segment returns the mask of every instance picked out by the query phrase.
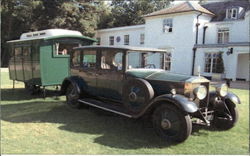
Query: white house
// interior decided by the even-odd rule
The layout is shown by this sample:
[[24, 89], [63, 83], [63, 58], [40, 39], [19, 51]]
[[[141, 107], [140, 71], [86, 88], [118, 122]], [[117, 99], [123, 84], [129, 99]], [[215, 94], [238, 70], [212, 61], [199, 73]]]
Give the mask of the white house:
[[[200, 5], [196, 3], [186, 2], [180, 3], [168, 8], [157, 11], [144, 16], [145, 20], [145, 24], [143, 25], [129, 26], [98, 30], [96, 35], [100, 40], [100, 45], [121, 45], [142, 46], [159, 48], [167, 50], [167, 55], [165, 55], [165, 64], [166, 70], [177, 73], [192, 75], [192, 74], [197, 75], [199, 70], [201, 75], [212, 77], [218, 72], [220, 56], [220, 53], [224, 61], [224, 73], [222, 78], [226, 78], [234, 80], [241, 79], [249, 81], [249, 35], [250, 3], [247, 1], [227, 1], [225, 2], [217, 2]], [[158, 61], [158, 59], [153, 57], [154, 61]]]

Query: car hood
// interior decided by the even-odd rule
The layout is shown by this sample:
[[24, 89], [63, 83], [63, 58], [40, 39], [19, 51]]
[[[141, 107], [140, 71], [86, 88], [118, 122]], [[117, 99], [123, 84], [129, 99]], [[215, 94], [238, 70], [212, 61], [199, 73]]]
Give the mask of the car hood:
[[136, 78], [141, 78], [149, 80], [167, 81], [180, 82], [198, 83], [201, 82], [208, 82], [210, 81], [205, 78], [200, 76], [192, 76], [179, 74], [173, 73], [171, 73], [167, 71], [159, 69], [131, 69], [126, 72], [126, 74], [129, 76], [138, 77]]

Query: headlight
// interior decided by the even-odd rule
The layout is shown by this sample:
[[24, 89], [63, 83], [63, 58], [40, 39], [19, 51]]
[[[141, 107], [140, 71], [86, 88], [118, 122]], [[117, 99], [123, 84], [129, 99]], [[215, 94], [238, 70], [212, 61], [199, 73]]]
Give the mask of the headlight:
[[226, 84], [222, 84], [216, 87], [216, 89], [217, 94], [218, 94], [223, 97], [225, 97], [227, 95], [228, 91], [228, 86]]
[[204, 99], [207, 95], [207, 90], [205, 86], [202, 85], [194, 89], [194, 95], [200, 100]]

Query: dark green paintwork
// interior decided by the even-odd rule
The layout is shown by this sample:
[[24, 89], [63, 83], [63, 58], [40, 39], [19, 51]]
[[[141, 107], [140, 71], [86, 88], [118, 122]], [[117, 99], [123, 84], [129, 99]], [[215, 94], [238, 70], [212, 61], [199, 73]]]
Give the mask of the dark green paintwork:
[[41, 46], [40, 49], [40, 59], [43, 60], [47, 60], [45, 61], [40, 62], [41, 74], [41, 78], [43, 86], [54, 85], [62, 84], [62, 82], [64, 78], [69, 76], [69, 55], [63, 56], [58, 57], [53, 55], [51, 57], [51, 52], [53, 52], [53, 47], [52, 45], [49, 45], [45, 46]]
[[149, 69], [131, 69], [126, 72], [127, 74], [128, 75], [140, 78], [151, 80], [165, 81], [182, 82], [186, 81], [187, 79], [191, 78], [191, 76], [178, 74], [171, 73], [163, 70]]

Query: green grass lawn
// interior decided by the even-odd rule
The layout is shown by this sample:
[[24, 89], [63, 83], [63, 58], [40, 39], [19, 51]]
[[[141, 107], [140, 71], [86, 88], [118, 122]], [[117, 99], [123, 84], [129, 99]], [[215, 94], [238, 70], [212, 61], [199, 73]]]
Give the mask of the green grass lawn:
[[93, 108], [77, 110], [72, 110], [66, 106], [64, 96], [60, 97], [52, 96], [52, 93], [48, 93], [48, 97], [44, 100], [41, 95], [32, 96], [25, 91], [22, 82], [16, 83], [16, 89], [12, 90], [12, 85], [7, 72], [1, 72], [1, 149], [3, 154], [231, 154], [249, 154], [249, 93], [247, 90], [229, 89], [238, 95], [243, 103], [238, 106], [240, 117], [238, 124], [230, 130], [226, 131], [218, 131], [195, 127], [190, 137], [182, 144], [172, 145], [161, 140], [156, 136], [152, 128], [142, 120], [134, 120], [111, 114]]

